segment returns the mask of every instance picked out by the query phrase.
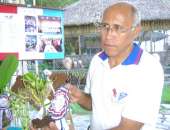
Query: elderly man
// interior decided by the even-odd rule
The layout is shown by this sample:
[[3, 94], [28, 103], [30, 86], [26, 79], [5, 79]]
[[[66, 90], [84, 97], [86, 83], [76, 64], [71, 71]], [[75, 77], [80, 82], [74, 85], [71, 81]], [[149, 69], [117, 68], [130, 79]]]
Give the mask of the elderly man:
[[164, 79], [162, 67], [158, 60], [151, 55], [140, 48], [140, 46], [133, 42], [134, 40], [139, 34], [141, 30], [140, 20], [140, 16], [138, 11], [135, 6], [129, 3], [125, 2], [119, 2], [112, 5], [105, 10], [103, 16], [102, 23], [99, 24], [99, 28], [101, 36], [101, 45], [102, 51], [95, 55], [92, 60], [89, 69], [87, 77], [86, 86], [84, 91], [79, 90], [75, 85], [68, 84], [70, 95], [71, 101], [79, 103], [83, 107], [89, 110], [92, 110], [91, 125], [91, 130], [154, 130], [160, 103], [161, 96]]

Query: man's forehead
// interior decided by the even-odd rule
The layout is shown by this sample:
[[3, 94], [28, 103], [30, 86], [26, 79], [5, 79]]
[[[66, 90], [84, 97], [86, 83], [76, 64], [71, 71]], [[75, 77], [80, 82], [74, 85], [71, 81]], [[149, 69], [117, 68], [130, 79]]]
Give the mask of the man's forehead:
[[127, 19], [125, 20], [129, 19], [130, 21], [132, 20], [133, 22], [133, 16], [132, 7], [128, 5], [122, 4], [118, 4], [111, 6], [106, 9], [103, 15], [103, 19], [101, 20], [105, 21], [107, 18], [107, 20], [110, 19], [110, 21], [113, 17], [114, 19], [117, 18], [122, 21], [121, 19], [124, 19], [122, 20]]
[[123, 3], [118, 3], [120, 4], [115, 4], [105, 9], [107, 10], [104, 11], [104, 15], [108, 13], [121, 12], [128, 13], [129, 14], [130, 13], [131, 15], [133, 8], [131, 5]]

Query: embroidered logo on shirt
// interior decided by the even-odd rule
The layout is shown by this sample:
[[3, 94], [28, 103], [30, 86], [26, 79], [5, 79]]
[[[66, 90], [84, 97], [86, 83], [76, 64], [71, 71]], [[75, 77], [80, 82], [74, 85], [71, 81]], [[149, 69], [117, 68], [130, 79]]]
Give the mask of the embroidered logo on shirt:
[[124, 92], [122, 92], [119, 94], [118, 101], [119, 101], [126, 97], [128, 94]]
[[112, 90], [112, 94], [114, 98], [115, 101], [118, 102], [123, 101], [121, 100], [128, 96], [128, 95], [126, 92], [122, 91], [116, 90], [116, 88], [113, 88]]

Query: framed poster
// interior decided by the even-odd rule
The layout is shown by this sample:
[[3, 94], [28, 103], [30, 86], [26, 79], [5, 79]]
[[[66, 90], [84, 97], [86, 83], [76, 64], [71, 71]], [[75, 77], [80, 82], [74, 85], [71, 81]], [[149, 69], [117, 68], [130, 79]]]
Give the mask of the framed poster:
[[21, 60], [43, 59], [60, 59], [64, 58], [64, 25], [63, 27], [64, 19], [64, 12], [63, 10], [51, 9], [43, 8], [45, 9], [38, 8], [34, 8], [20, 7], [16, 5], [5, 5], [1, 4], [0, 7], [0, 59], [2, 60], [5, 56], [6, 54], [11, 53], [17, 55], [18, 59]]

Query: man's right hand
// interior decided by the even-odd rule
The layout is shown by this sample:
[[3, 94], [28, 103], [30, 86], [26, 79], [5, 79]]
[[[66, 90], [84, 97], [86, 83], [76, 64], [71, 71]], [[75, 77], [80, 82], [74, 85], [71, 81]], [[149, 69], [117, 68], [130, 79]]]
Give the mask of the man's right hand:
[[68, 87], [69, 92], [70, 102], [73, 103], [77, 103], [82, 107], [88, 110], [92, 110], [92, 102], [91, 95], [89, 94], [87, 94], [82, 91], [74, 85], [70, 84], [66, 84], [67, 89]]
[[69, 84], [66, 84], [67, 89], [68, 87], [69, 92], [70, 102], [73, 103], [78, 103], [81, 97], [83, 92], [78, 88], [74, 85], [67, 83]]

